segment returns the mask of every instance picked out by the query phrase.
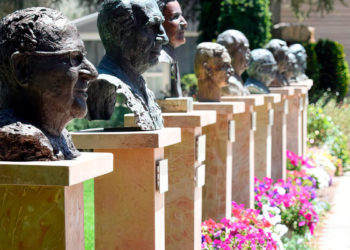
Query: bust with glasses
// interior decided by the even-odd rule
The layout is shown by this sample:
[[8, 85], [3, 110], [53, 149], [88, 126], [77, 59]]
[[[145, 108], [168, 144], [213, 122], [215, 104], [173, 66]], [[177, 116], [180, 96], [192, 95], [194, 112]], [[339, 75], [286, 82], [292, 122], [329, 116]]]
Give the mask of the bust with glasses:
[[77, 157], [79, 153], [74, 146], [70, 136], [65, 127], [73, 118], [81, 118], [86, 115], [87, 107], [86, 101], [87, 97], [88, 82], [97, 77], [97, 72], [93, 65], [86, 59], [84, 45], [75, 26], [59, 12], [51, 9], [38, 7], [19, 10], [3, 18], [0, 22], [0, 160], [11, 161], [51, 160], [70, 159]]
[[277, 64], [272, 54], [269, 50], [265, 49], [256, 49], [251, 52], [251, 56], [248, 64], [248, 68], [247, 72], [249, 77], [245, 83], [245, 87], [248, 89], [251, 94], [266, 94], [270, 93], [268, 88], [272, 82], [275, 78], [277, 70]]
[[[116, 106], [119, 110], [118, 114], [129, 113], [134, 113], [137, 127], [143, 130], [154, 130], [163, 128], [163, 121], [160, 108], [155, 101], [154, 93], [148, 89], [142, 74], [153, 65], [157, 64], [162, 47], [168, 40], [162, 25], [164, 18], [155, 0], [106, 0], [103, 4], [98, 16], [97, 23], [99, 33], [106, 52], [98, 67], [99, 76], [97, 80], [91, 83], [88, 102], [89, 110], [89, 118], [93, 120], [105, 120], [110, 119]], [[119, 124], [114, 124], [118, 127], [123, 127], [123, 121]]]

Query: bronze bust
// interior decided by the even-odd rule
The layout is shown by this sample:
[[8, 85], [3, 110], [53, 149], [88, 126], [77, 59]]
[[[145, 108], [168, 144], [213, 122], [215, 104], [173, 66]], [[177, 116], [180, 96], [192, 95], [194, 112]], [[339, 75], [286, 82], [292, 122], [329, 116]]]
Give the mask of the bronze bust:
[[289, 85], [289, 84], [286, 78], [285, 73], [287, 69], [288, 61], [288, 57], [289, 49], [286, 42], [282, 40], [278, 39], [273, 39], [264, 47], [267, 49], [272, 53], [277, 63], [278, 67], [278, 72], [277, 72], [275, 80], [271, 83], [271, 86], [280, 87]]
[[228, 85], [229, 81], [233, 77], [234, 71], [231, 64], [231, 59], [225, 47], [219, 44], [209, 42], [205, 42], [198, 45], [196, 50], [195, 61], [195, 73], [197, 77], [198, 81], [198, 91], [197, 100], [204, 102], [217, 102], [221, 100], [221, 88]]
[[[244, 83], [241, 76], [248, 67], [248, 61], [250, 57], [250, 53], [249, 42], [245, 35], [241, 32], [237, 30], [230, 29], [223, 32], [217, 38], [217, 43], [221, 44], [221, 45], [225, 46], [229, 53], [230, 54], [232, 67], [233, 67], [235, 72], [234, 75], [235, 81], [222, 89], [223, 95], [232, 95], [236, 92], [234, 90], [238, 87], [240, 90], [240, 92], [234, 95], [248, 95], [249, 91], [245, 88], [243, 86]], [[236, 86], [232, 86], [233, 83]]]
[[150, 66], [157, 64], [162, 47], [168, 40], [162, 25], [164, 18], [155, 0], [106, 0], [103, 4], [98, 16], [97, 24], [100, 36], [106, 52], [98, 67], [99, 76], [97, 80], [91, 83], [88, 102], [90, 119], [110, 119], [117, 101], [119, 107], [127, 107], [128, 113], [134, 113], [136, 117], [136, 124], [143, 130], [153, 130], [163, 128], [163, 121], [160, 108], [156, 103], [153, 92], [148, 89], [145, 81], [142, 75]]
[[295, 55], [297, 62], [297, 71], [295, 76], [295, 80], [298, 81], [303, 81], [309, 79], [305, 74], [305, 71], [307, 67], [307, 56], [305, 48], [300, 44], [294, 44], [289, 47], [289, 51]]
[[165, 20], [163, 26], [169, 39], [169, 44], [164, 45], [159, 58], [159, 62], [166, 63], [170, 64], [170, 71], [171, 75], [170, 84], [170, 97], [182, 97], [181, 82], [181, 78], [179, 68], [179, 63], [177, 59], [175, 49], [182, 45], [186, 43], [185, 32], [187, 28], [187, 23], [185, 19], [182, 15], [182, 10], [180, 5], [177, 0], [158, 0], [158, 5], [164, 16]]
[[86, 101], [87, 97], [88, 81], [95, 79], [97, 75], [96, 68], [85, 58], [85, 48], [76, 28], [73, 24], [58, 11], [46, 8], [39, 7], [19, 10], [3, 18], [0, 22], [0, 95], [0, 151], [0, 161], [22, 161], [72, 159], [80, 155], [74, 146], [68, 132], [65, 128], [66, 124], [74, 118], [81, 118], [85, 116], [87, 108]]
[[269, 50], [263, 49], [256, 49], [251, 52], [251, 57], [249, 61], [249, 66], [247, 72], [249, 77], [245, 83], [245, 87], [248, 89], [251, 94], [266, 94], [270, 93], [268, 88], [275, 77], [277, 70], [277, 64], [272, 54]]

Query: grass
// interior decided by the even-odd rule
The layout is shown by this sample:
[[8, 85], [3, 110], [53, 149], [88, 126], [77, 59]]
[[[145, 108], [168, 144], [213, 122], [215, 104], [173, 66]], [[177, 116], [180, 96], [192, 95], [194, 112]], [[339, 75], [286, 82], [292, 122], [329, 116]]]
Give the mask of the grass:
[[94, 180], [92, 179], [85, 182], [84, 183], [84, 222], [85, 244], [85, 249], [88, 250], [93, 250], [95, 249], [94, 244], [95, 240], [94, 233], [94, 186]]

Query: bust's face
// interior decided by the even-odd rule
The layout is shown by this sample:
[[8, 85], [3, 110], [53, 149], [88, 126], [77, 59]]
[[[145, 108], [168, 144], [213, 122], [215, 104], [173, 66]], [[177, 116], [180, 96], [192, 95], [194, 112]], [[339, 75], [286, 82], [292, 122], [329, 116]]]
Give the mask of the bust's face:
[[39, 51], [33, 52], [24, 52], [27, 58], [29, 65], [33, 65], [29, 76], [27, 89], [25, 90], [30, 99], [40, 108], [40, 112], [51, 113], [53, 119], [57, 119], [56, 115], [61, 112], [70, 114], [71, 118], [81, 118], [85, 116], [87, 108], [86, 102], [87, 98], [88, 81], [95, 79], [97, 76], [97, 72], [94, 66], [89, 62], [85, 56], [85, 47], [75, 28], [71, 28], [67, 25], [63, 40], [59, 45], [59, 50], [52, 52]]
[[182, 10], [180, 4], [176, 1], [172, 1], [167, 3], [164, 9], [163, 13], [164, 15], [165, 21], [163, 25], [165, 29], [167, 35], [169, 39], [169, 44], [175, 48], [179, 47], [179, 46], [184, 44], [186, 42], [185, 35], [185, 31], [187, 28], [187, 23], [185, 19], [182, 15]]
[[251, 52], [250, 54], [249, 42], [245, 42], [243, 43], [242, 43], [231, 53], [230, 54], [232, 58], [232, 64], [234, 68], [236, 73], [240, 76], [242, 75], [244, 71], [248, 68], [248, 64]]
[[231, 64], [231, 58], [227, 51], [221, 54], [221, 57], [216, 56], [212, 58], [212, 59], [208, 61], [208, 66], [211, 72], [211, 77], [212, 81], [216, 83], [219, 87], [223, 87], [228, 85], [229, 79], [234, 74], [234, 70]]
[[164, 19], [155, 1], [147, 0], [142, 2], [143, 6], [142, 10], [135, 12], [136, 25], [134, 26], [130, 36], [126, 37], [125, 46], [123, 49], [123, 55], [138, 72], [142, 73], [148, 69], [149, 67], [158, 63], [158, 58], [162, 49], [162, 45], [167, 43], [168, 41], [165, 31], [162, 25]]

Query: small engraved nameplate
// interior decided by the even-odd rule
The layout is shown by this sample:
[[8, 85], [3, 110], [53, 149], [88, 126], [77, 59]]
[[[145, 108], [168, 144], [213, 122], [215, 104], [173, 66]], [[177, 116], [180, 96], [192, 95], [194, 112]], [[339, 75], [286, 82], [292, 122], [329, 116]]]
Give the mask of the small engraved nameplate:
[[289, 102], [290, 101], [286, 100], [284, 102], [284, 113], [287, 114], [289, 113]]
[[271, 109], [269, 111], [269, 125], [272, 126], [274, 125], [274, 111], [275, 110]]
[[196, 187], [203, 187], [205, 184], [205, 165], [202, 165], [196, 168]]
[[230, 142], [235, 142], [235, 122], [234, 120], [230, 120], [229, 123], [228, 130], [229, 128], [228, 134], [228, 138]]
[[201, 162], [205, 161], [206, 155], [206, 136], [204, 135], [202, 135], [197, 137], [196, 150], [197, 148], [196, 154], [196, 158], [197, 162], [201, 163]]
[[256, 124], [257, 118], [257, 114], [256, 112], [252, 112], [251, 117], [251, 129], [254, 131], [256, 131]]
[[168, 191], [168, 160], [166, 159], [158, 162], [157, 167], [157, 176], [156, 180], [157, 182], [157, 189], [160, 193], [164, 193]]

